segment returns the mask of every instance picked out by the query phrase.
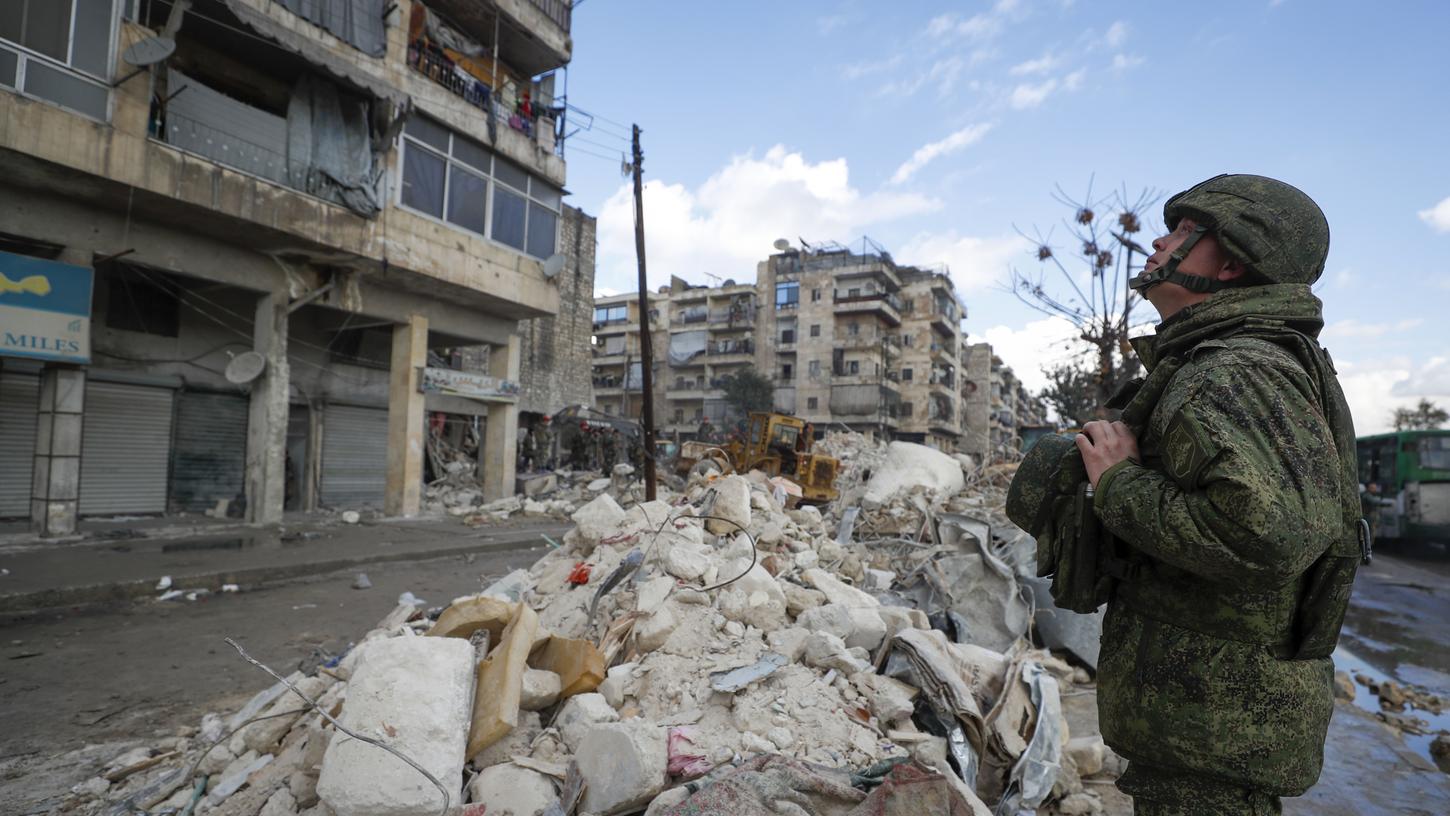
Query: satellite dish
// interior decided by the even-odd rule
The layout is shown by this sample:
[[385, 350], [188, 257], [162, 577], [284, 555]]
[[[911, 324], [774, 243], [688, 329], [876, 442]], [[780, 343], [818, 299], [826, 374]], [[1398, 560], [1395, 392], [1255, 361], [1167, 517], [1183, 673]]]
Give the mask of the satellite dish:
[[252, 381], [262, 374], [266, 367], [266, 360], [260, 353], [253, 351], [247, 351], [234, 357], [226, 367], [225, 376], [228, 381], [234, 384], [244, 384]]
[[164, 36], [148, 37], [135, 43], [125, 50], [122, 57], [125, 62], [135, 67], [146, 67], [163, 61], [170, 57], [176, 50], [176, 44], [173, 39]]
[[788, 239], [781, 239], [776, 239], [773, 243], [774, 248], [779, 251], [785, 251], [791, 248]]
[[546, 279], [553, 279], [562, 271], [565, 264], [565, 256], [560, 253], [556, 253], [543, 262], [543, 273]]

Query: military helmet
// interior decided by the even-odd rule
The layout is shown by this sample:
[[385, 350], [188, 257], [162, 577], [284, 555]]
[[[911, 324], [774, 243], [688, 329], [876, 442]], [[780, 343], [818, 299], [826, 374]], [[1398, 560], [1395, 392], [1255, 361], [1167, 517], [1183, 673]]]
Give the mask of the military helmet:
[[1183, 217], [1191, 218], [1213, 235], [1232, 258], [1243, 264], [1263, 282], [1313, 284], [1323, 272], [1329, 247], [1329, 228], [1324, 213], [1308, 195], [1289, 184], [1263, 176], [1243, 174], [1225, 175], [1214, 177], [1170, 198], [1164, 206], [1164, 222], [1171, 232]]

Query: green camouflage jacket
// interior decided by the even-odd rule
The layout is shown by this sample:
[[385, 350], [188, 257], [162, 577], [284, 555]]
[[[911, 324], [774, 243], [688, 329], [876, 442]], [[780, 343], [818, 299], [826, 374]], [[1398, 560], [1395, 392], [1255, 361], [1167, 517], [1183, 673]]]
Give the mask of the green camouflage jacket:
[[[1185, 771], [1278, 795], [1297, 796], [1317, 781], [1332, 704], [1333, 665], [1328, 658], [1296, 659], [1296, 613], [1313, 565], [1328, 552], [1341, 552], [1351, 541], [1358, 511], [1350, 417], [1327, 356], [1314, 341], [1322, 325], [1320, 303], [1305, 285], [1283, 284], [1226, 290], [1160, 324], [1156, 336], [1133, 341], [1149, 373], [1123, 412], [1138, 436], [1141, 463], [1123, 462], [1104, 473], [1095, 491], [1095, 509], [1104, 526], [1131, 546], [1137, 566], [1108, 604], [1099, 670], [1099, 706], [1105, 742], [1131, 762]], [[1328, 640], [1337, 638], [1341, 609]]]

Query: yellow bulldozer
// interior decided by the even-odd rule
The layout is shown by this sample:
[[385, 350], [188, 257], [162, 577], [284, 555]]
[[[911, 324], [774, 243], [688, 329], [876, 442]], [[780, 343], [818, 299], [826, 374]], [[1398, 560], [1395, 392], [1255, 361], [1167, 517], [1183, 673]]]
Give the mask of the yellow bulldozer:
[[800, 418], [778, 413], [751, 412], [745, 436], [720, 445], [704, 441], [690, 441], [682, 444], [676, 470], [684, 476], [694, 470], [710, 468], [725, 473], [747, 473], [754, 468], [772, 477], [785, 477], [800, 487], [802, 503], [820, 505], [834, 500], [838, 494], [835, 483], [840, 463], [834, 458], [812, 452], [813, 438], [811, 426]]

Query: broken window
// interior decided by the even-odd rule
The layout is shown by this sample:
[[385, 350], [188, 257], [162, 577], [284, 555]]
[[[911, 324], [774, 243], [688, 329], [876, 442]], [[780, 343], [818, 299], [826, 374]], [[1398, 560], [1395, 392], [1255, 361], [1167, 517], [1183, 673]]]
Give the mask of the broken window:
[[119, 264], [109, 264], [104, 277], [109, 289], [105, 324], [112, 329], [150, 334], [167, 337], [177, 337], [179, 333], [180, 312], [179, 285], [171, 281], [165, 281], [163, 274]]

